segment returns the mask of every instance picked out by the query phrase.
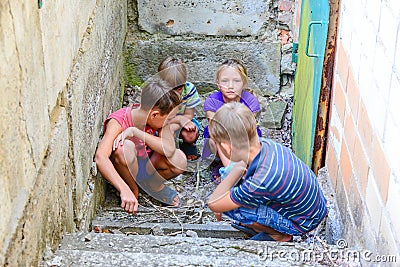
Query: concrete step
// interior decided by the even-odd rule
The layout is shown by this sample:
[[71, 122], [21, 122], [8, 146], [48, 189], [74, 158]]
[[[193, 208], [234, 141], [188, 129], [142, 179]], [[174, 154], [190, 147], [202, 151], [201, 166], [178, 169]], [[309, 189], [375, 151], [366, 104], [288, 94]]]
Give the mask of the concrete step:
[[[92, 230], [95, 232], [104, 232], [146, 235], [150, 234], [161, 235], [178, 235], [180, 234], [187, 235], [187, 234], [198, 237], [225, 238], [229, 238], [242, 239], [246, 238], [244, 233], [230, 226], [229, 222], [217, 222], [195, 223], [172, 222], [174, 218], [159, 219], [163, 216], [155, 216], [158, 211], [146, 210], [140, 207], [138, 213], [134, 216], [130, 215], [121, 209], [119, 208], [109, 208], [108, 210], [100, 212], [92, 222]], [[152, 222], [155, 218], [157, 222]], [[192, 221], [196, 221], [195, 217]]]
[[[253, 241], [246, 239], [243, 233], [233, 228], [227, 221], [215, 222], [211, 211], [202, 204], [195, 203], [177, 208], [165, 208], [151, 204], [143, 206], [147, 203], [141, 199], [138, 213], [133, 216], [119, 208], [118, 197], [111, 195], [103, 209], [92, 222], [92, 233], [78, 233], [65, 235], [58, 250], [52, 255], [46, 257], [40, 266], [170, 266], [347, 266], [347, 262], [354, 266], [359, 266], [355, 260], [348, 261], [346, 256], [350, 251], [346, 250], [346, 246], [327, 245], [320, 237], [319, 230], [312, 234], [306, 239], [298, 238], [292, 243], [268, 242]], [[335, 214], [334, 195], [330, 193], [328, 183], [323, 179], [325, 175], [318, 175], [328, 198], [330, 213]], [[337, 235], [331, 229], [341, 229], [332, 227], [334, 220], [330, 217], [326, 222], [327, 241], [337, 241]]]
[[234, 240], [211, 238], [193, 238], [161, 236], [152, 236], [94, 233], [77, 233], [66, 235], [61, 242], [59, 250], [42, 266], [171, 266], [297, 266], [329, 266], [324, 258], [321, 263], [314, 258], [310, 257], [306, 259], [302, 254], [308, 255], [315, 249], [311, 245], [295, 243], [266, 242], [243, 240]]

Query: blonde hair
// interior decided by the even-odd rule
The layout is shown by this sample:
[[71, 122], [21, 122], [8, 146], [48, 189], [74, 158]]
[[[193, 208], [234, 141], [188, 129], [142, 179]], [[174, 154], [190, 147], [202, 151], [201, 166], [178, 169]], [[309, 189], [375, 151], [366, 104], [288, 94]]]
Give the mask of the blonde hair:
[[234, 147], [240, 149], [248, 149], [250, 145], [258, 138], [255, 118], [253, 114], [244, 104], [236, 102], [232, 102], [223, 105], [222, 107], [218, 109], [214, 116], [210, 121], [209, 126], [209, 132], [212, 139], [218, 143], [224, 141], [228, 141]]
[[160, 79], [153, 79], [145, 84], [142, 88], [141, 95], [141, 107], [146, 110], [150, 110], [156, 108], [160, 110], [161, 115], [168, 114], [174, 108], [182, 103], [181, 95], [177, 92], [175, 90], [171, 90], [171, 86], [165, 81]]
[[180, 87], [186, 83], [187, 79], [187, 72], [186, 67], [182, 60], [176, 57], [172, 57], [170, 56], [166, 58], [159, 64], [158, 69], [158, 71], [160, 78], [166, 81], [170, 84], [171, 84], [172, 88], [176, 89]]
[[235, 59], [228, 59], [226, 60], [220, 64], [216, 72], [216, 83], [220, 82], [219, 81], [219, 78], [221, 74], [222, 71], [230, 67], [236, 69], [239, 73], [243, 83], [243, 87], [246, 88], [248, 84], [248, 80], [247, 71], [246, 69], [240, 61]]

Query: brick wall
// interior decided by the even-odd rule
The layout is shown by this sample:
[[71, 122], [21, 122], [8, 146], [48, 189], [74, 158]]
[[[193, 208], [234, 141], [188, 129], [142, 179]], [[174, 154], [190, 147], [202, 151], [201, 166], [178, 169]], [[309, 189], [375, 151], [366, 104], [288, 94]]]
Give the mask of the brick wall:
[[331, 112], [329, 122], [326, 165], [337, 194], [337, 199], [343, 221], [346, 226], [345, 235], [349, 245], [369, 250], [380, 255], [399, 255], [400, 247], [400, 215], [395, 206], [400, 204], [400, 49], [400, 0], [362, 0], [358, 1], [342, 0], [340, 8], [335, 74], [332, 92]]

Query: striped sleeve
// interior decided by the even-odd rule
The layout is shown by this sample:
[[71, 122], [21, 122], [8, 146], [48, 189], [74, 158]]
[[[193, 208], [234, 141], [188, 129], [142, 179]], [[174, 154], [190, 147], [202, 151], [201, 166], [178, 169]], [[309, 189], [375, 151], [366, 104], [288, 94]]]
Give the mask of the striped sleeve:
[[193, 83], [187, 82], [186, 82], [185, 86], [184, 91], [182, 94], [182, 100], [185, 101], [186, 101], [186, 108], [193, 108], [201, 103], [201, 100], [199, 96], [198, 92], [196, 88]]

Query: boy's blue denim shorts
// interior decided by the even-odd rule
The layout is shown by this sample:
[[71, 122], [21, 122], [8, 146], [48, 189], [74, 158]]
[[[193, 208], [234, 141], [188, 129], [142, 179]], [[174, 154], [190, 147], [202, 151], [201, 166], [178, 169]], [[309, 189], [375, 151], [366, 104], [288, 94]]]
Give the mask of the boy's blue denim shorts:
[[254, 208], [240, 207], [236, 209], [225, 212], [223, 213], [234, 221], [234, 223], [251, 224], [254, 222], [270, 227], [281, 233], [297, 236], [305, 234], [304, 233], [296, 229], [293, 225], [292, 221], [287, 219], [271, 208], [265, 205]]
[[139, 183], [149, 178], [149, 174], [147, 172], [146, 167], [148, 160], [149, 162], [149, 157], [145, 157], [147, 158], [139, 158], [137, 159], [138, 165], [138, 172], [136, 178], [136, 182]]

